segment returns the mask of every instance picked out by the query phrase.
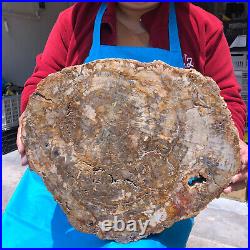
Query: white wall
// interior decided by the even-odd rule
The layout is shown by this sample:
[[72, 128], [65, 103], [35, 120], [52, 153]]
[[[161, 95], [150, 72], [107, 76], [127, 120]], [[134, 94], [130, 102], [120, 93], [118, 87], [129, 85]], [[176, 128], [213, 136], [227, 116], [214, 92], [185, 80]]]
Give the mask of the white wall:
[[[40, 20], [35, 18], [29, 19], [22, 16], [8, 14], [8, 15], [3, 14], [2, 21], [2, 57], [3, 63], [2, 70], [4, 79], [22, 87], [28, 77], [30, 76], [34, 69], [35, 63], [35, 58], [38, 53], [42, 52], [46, 41], [51, 30], [60, 12], [64, 9], [69, 7], [72, 3], [62, 2], [53, 3], [51, 2], [46, 2], [46, 9], [41, 11], [41, 16]], [[10, 31], [6, 32], [3, 20], [6, 20]], [[33, 3], [24, 3], [23, 8], [27, 8], [27, 4], [35, 4]]]

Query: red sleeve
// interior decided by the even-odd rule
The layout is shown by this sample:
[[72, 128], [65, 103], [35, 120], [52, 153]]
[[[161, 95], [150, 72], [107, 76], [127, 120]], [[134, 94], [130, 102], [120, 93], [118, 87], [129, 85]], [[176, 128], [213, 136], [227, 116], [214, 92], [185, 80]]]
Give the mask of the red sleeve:
[[36, 66], [34, 71], [30, 78], [25, 83], [21, 98], [21, 113], [25, 110], [30, 96], [35, 90], [39, 82], [50, 74], [60, 70], [65, 67], [66, 60], [70, 35], [70, 22], [69, 15], [70, 9], [68, 9], [60, 14], [50, 34], [45, 46], [43, 53], [38, 55], [36, 59]]
[[224, 35], [222, 23], [218, 20], [213, 17], [213, 24], [206, 27], [206, 32], [207, 36], [206, 43], [206, 59], [204, 71], [205, 71], [205, 75], [212, 77], [217, 83], [221, 90], [220, 94], [224, 99], [232, 115], [232, 118], [238, 130], [240, 138], [242, 139], [244, 135], [244, 131], [246, 118], [246, 106], [240, 94], [241, 88], [236, 79], [234, 72], [232, 61], [228, 44]]

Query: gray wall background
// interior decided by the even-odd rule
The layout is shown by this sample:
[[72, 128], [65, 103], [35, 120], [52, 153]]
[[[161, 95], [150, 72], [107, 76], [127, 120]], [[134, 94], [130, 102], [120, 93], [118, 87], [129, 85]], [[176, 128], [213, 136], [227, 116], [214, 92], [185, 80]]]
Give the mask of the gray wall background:
[[[26, 80], [33, 72], [35, 65], [35, 59], [37, 54], [43, 51], [44, 46], [47, 40], [49, 34], [60, 12], [69, 7], [72, 3], [63, 2], [59, 3], [46, 2], [45, 4], [46, 8], [40, 12], [40, 20], [34, 17], [30, 19], [28, 13], [26, 16], [22, 14], [18, 15], [12, 14], [3, 14], [2, 19], [2, 58], [3, 62], [2, 67], [2, 73], [5, 80], [12, 82], [16, 85], [23, 86]], [[22, 3], [21, 8], [19, 3], [19, 10], [25, 12], [30, 6], [28, 5], [39, 3]], [[9, 31], [6, 32], [4, 21], [7, 21]], [[10, 6], [16, 3], [11, 3]]]

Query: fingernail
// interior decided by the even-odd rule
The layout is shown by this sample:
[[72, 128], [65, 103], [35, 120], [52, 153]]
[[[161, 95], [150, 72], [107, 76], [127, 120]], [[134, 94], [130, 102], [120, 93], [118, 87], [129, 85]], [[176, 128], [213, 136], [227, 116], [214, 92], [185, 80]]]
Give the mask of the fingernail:
[[233, 176], [231, 180], [231, 183], [235, 183], [238, 179], [238, 176]]
[[226, 190], [225, 188], [223, 192], [226, 193], [230, 193], [232, 188], [231, 187], [227, 187]]

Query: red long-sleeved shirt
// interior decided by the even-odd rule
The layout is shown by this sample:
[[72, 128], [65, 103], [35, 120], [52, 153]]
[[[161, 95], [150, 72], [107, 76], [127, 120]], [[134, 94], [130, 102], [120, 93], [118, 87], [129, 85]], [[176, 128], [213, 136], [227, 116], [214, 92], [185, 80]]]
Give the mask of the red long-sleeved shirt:
[[[239, 132], [240, 138], [243, 137], [246, 115], [246, 107], [240, 95], [241, 90], [234, 75], [232, 62], [228, 45], [223, 32], [223, 25], [217, 18], [200, 8], [190, 3], [176, 3], [176, 11], [179, 34], [183, 57], [186, 68], [194, 68], [204, 75], [212, 77], [217, 83], [221, 90], [221, 94], [227, 103], [228, 107], [232, 114], [232, 117]], [[25, 110], [29, 97], [35, 90], [38, 83], [49, 74], [60, 70], [65, 67], [83, 63], [91, 48], [94, 22], [100, 3], [88, 3], [84, 2], [75, 4], [61, 13], [58, 18], [50, 34], [43, 52], [37, 56], [35, 69], [30, 78], [26, 81], [22, 95], [21, 104], [21, 113]], [[141, 18], [142, 24], [149, 33], [149, 43], [151, 47], [169, 49], [168, 32], [168, 12], [169, 4], [166, 2], [160, 4], [157, 8], [144, 14]], [[108, 3], [107, 9], [103, 17], [101, 35], [101, 44], [116, 45], [116, 26], [115, 3]]]

